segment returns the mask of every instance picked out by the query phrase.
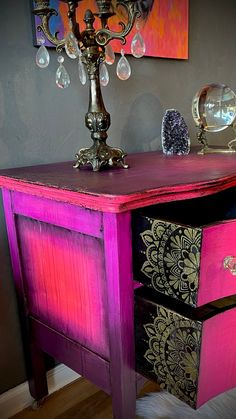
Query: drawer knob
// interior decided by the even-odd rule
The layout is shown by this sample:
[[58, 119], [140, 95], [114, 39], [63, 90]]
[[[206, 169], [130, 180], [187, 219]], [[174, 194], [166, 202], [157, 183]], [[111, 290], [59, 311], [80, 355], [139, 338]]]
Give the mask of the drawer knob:
[[228, 256], [224, 258], [223, 264], [224, 268], [230, 270], [230, 271], [232, 275], [236, 275], [236, 257], [232, 256]]

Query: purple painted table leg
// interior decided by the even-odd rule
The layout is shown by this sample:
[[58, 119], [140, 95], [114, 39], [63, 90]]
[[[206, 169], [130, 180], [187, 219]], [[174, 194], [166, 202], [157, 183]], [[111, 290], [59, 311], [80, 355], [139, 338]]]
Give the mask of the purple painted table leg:
[[48, 395], [48, 390], [45, 364], [44, 355], [43, 351], [38, 348], [38, 346], [31, 342], [30, 347], [30, 353], [31, 359], [29, 375], [28, 380], [29, 378], [29, 388], [31, 396], [36, 400], [40, 400], [44, 398], [44, 397]]
[[131, 216], [129, 212], [118, 214], [104, 214], [104, 234], [105, 256], [108, 301], [109, 325], [110, 353], [111, 388], [113, 411], [114, 419], [135, 419], [136, 391], [135, 362], [134, 344], [133, 295], [131, 240]]
[[[14, 216], [12, 211], [11, 196], [11, 192], [7, 190], [3, 189], [2, 193], [3, 195], [3, 199], [6, 223], [8, 232], [9, 244], [11, 255], [13, 273], [19, 301], [19, 306], [21, 310], [22, 317], [26, 318], [27, 309], [24, 294], [23, 280], [20, 259]], [[27, 360], [26, 361], [30, 364], [27, 369], [28, 371], [29, 387], [32, 397], [39, 400], [46, 396], [48, 393], [45, 364], [44, 361], [44, 353], [31, 341], [29, 345], [25, 341], [25, 348]], [[30, 337], [26, 329], [26, 324], [24, 332], [28, 341], [30, 341]]]

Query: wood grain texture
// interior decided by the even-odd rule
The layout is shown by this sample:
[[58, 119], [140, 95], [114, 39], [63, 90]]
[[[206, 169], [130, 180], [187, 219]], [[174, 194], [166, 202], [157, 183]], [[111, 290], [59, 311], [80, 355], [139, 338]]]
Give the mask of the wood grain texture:
[[189, 156], [166, 156], [159, 152], [144, 153], [129, 155], [127, 162], [130, 166], [130, 169], [115, 168], [111, 170], [106, 170], [96, 173], [86, 169], [76, 170], [72, 168], [72, 162], [68, 162], [5, 170], [0, 171], [0, 186], [15, 190], [87, 207], [91, 209], [102, 210], [109, 212], [120, 212], [161, 202], [168, 202], [174, 199], [188, 199], [214, 193], [236, 184], [236, 156], [211, 154], [203, 156], [197, 155], [194, 150]]
[[96, 238], [20, 216], [17, 216], [16, 220], [21, 254], [21, 261], [24, 272], [24, 286], [29, 314], [34, 316], [61, 333], [108, 359], [109, 355], [107, 324], [107, 314], [105, 313], [106, 299], [104, 261], [102, 241]]
[[215, 396], [232, 388], [236, 387], [236, 364], [235, 360], [236, 356], [236, 341], [235, 337], [236, 323], [236, 308], [233, 308], [213, 317], [205, 322], [203, 326], [203, 330], [200, 363], [199, 379], [198, 386], [199, 391], [198, 393], [197, 406], [200, 406]]
[[[232, 256], [236, 258], [236, 228], [235, 199], [217, 216], [217, 202], [213, 202], [209, 200], [207, 208], [201, 207], [201, 202], [204, 198], [196, 199], [195, 209], [189, 207], [185, 201], [179, 201], [181, 214], [176, 211], [177, 205], [168, 204], [158, 205], [152, 208], [152, 213], [147, 209], [136, 211], [132, 218], [133, 254], [134, 277], [141, 282], [156, 291], [170, 296], [194, 307], [198, 307], [215, 300], [236, 294], [236, 279], [230, 270], [224, 268], [225, 257]], [[218, 199], [224, 201], [226, 195], [221, 191]], [[201, 224], [198, 225], [199, 212], [201, 217]], [[233, 198], [236, 190], [230, 190]], [[232, 219], [221, 221], [230, 215]], [[206, 221], [211, 222], [210, 226], [204, 225]], [[194, 207], [194, 199], [190, 201]], [[168, 218], [171, 212], [171, 220]], [[182, 219], [179, 221], [180, 214]], [[231, 215], [232, 208], [234, 209]]]
[[21, 266], [18, 245], [17, 234], [15, 225], [15, 221], [14, 214], [12, 210], [12, 196], [11, 192], [3, 187], [2, 192], [4, 209], [8, 236], [12, 265], [13, 272], [15, 284], [16, 289], [18, 298], [20, 302], [21, 308], [26, 310], [24, 298], [24, 291]]
[[95, 237], [102, 238], [102, 214], [96, 210], [96, 212], [89, 209], [76, 207], [70, 204], [57, 202], [39, 197], [17, 192], [12, 192], [12, 209], [15, 214], [22, 215], [57, 226], [62, 227]]
[[[135, 306], [136, 350], [136, 369], [148, 378], [157, 380], [163, 388], [195, 409], [202, 405], [219, 394], [236, 387], [236, 342], [235, 338], [236, 320], [236, 313], [235, 296], [233, 309], [227, 305], [223, 307], [222, 300], [208, 304], [214, 306], [214, 312], [209, 319], [208, 306], [203, 306], [201, 313], [199, 308], [188, 308], [188, 314], [176, 309], [180, 302], [173, 303], [173, 299], [143, 288], [136, 291]], [[198, 316], [195, 315], [198, 310]]]
[[40, 399], [44, 397], [48, 394], [48, 390], [46, 376], [46, 369], [43, 351], [34, 345], [30, 338], [28, 328], [28, 323], [26, 320], [28, 313], [28, 308], [26, 303], [22, 269], [18, 244], [18, 240], [15, 222], [15, 217], [12, 208], [12, 197], [10, 191], [3, 189], [2, 193], [9, 243], [14, 279], [20, 311], [20, 316], [22, 320], [22, 325], [23, 343], [25, 351], [26, 367], [29, 384], [30, 394], [36, 399]]
[[[36, 411], [30, 407], [15, 415], [10, 419], [113, 419], [112, 410], [112, 402], [111, 397], [106, 394], [92, 383], [82, 378], [80, 378], [69, 385], [49, 396]], [[155, 392], [159, 390], [158, 385], [152, 382], [147, 382], [140, 392], [139, 397], [143, 396], [151, 392]]]
[[85, 379], [81, 378], [48, 397], [38, 409], [34, 410], [30, 407], [15, 415], [11, 418], [18, 419], [112, 419], [112, 409], [111, 398], [96, 386]]
[[108, 394], [111, 394], [110, 375], [110, 369], [109, 362], [103, 359], [103, 358], [84, 347], [78, 342], [72, 340], [57, 331], [54, 330], [36, 319], [30, 318], [31, 336], [32, 341], [45, 352], [49, 354], [59, 361], [63, 363], [84, 377], [90, 380]]
[[[129, 156], [130, 170], [117, 169], [95, 173], [88, 169], [74, 170], [71, 162], [8, 170], [0, 172], [0, 187], [9, 188], [5, 195], [8, 229], [18, 290], [24, 303], [25, 293], [28, 300], [27, 307], [31, 317], [31, 345], [52, 355], [91, 380], [112, 395], [114, 419], [133, 419], [135, 414], [136, 375], [135, 371], [133, 299], [134, 290], [132, 266], [131, 231], [131, 209], [164, 202], [190, 199], [214, 194], [219, 191], [236, 186], [236, 156], [218, 155], [199, 156], [193, 152], [188, 156], [168, 156], [155, 152]], [[42, 352], [34, 363], [36, 377]]]
[[104, 234], [105, 256], [107, 286], [109, 321], [110, 355], [111, 387], [114, 419], [134, 418], [135, 413], [136, 379], [135, 370], [134, 331], [133, 295], [131, 246], [131, 213], [117, 214], [110, 214], [104, 213]]
[[236, 221], [229, 221], [203, 228], [203, 235], [201, 252], [200, 275], [198, 294], [198, 300], [197, 305], [200, 306], [209, 302], [232, 295], [236, 295], [236, 278], [230, 271], [224, 268], [224, 259], [228, 256], [236, 256]]

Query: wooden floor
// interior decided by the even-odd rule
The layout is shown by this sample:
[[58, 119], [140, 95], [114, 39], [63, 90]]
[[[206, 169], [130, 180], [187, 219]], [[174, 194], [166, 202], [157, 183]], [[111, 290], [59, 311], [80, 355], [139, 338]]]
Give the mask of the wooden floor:
[[[35, 410], [31, 407], [30, 407], [15, 415], [10, 419], [89, 419], [113, 419], [112, 413], [111, 398], [97, 387], [86, 380], [81, 378], [69, 385], [49, 396], [40, 407]], [[158, 391], [158, 387], [155, 383], [147, 382], [141, 391], [139, 397], [149, 392]]]

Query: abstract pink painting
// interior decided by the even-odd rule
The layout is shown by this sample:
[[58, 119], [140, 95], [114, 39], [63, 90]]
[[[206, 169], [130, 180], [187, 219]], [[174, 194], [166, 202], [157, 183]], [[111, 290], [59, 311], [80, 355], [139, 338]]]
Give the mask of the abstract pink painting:
[[[145, 1], [145, 9], [141, 0], [139, 2], [140, 8], [143, 12], [142, 16], [139, 20], [140, 32], [145, 41], [146, 47], [146, 56], [180, 59], [188, 59], [188, 22], [189, 0], [153, 0]], [[51, 0], [50, 6], [58, 11], [58, 16], [51, 18], [51, 31], [59, 31], [59, 38], [63, 38], [69, 30], [67, 14], [67, 4], [58, 0]], [[96, 4], [95, 0], [87, 0], [79, 2], [77, 10], [77, 19], [80, 24], [81, 31], [85, 28], [83, 17], [87, 9], [91, 9], [92, 11], [96, 11]], [[120, 41], [116, 40], [111, 42], [113, 48], [115, 52], [120, 52], [122, 47], [128, 55], [130, 52], [131, 41], [137, 30], [135, 26], [127, 38], [127, 42], [125, 46], [121, 45]], [[124, 8], [119, 7], [116, 15], [109, 20], [109, 28], [115, 30], [120, 30], [118, 22], [125, 19]], [[99, 20], [94, 26], [99, 29]], [[38, 18], [35, 18], [35, 27], [38, 22]], [[41, 38], [39, 32], [37, 37]]]

